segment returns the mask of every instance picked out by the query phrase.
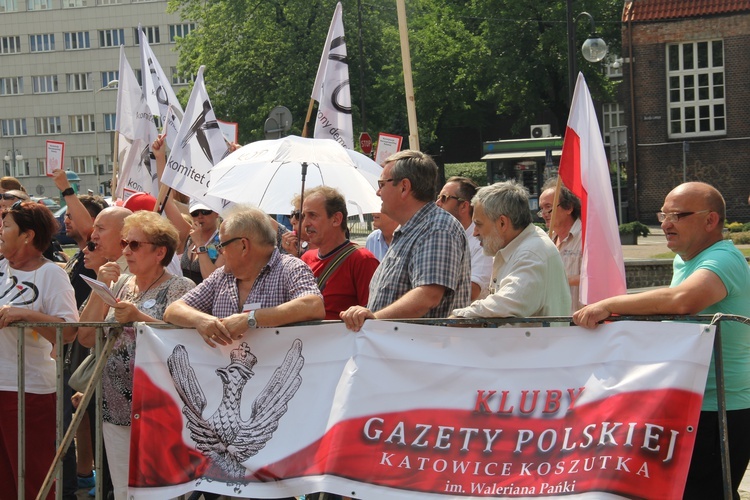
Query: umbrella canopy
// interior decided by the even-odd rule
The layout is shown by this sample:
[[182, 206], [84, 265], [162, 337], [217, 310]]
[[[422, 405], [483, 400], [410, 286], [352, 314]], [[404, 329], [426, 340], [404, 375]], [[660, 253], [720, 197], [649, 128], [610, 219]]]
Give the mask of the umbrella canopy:
[[376, 195], [377, 183], [382, 168], [369, 158], [359, 153], [344, 148], [334, 140], [303, 138], [295, 136], [289, 136], [281, 139], [258, 141], [242, 147], [211, 168], [208, 193], [238, 203], [251, 203], [271, 214], [288, 214], [291, 208], [291, 199], [300, 193], [302, 186], [302, 164], [307, 163], [305, 189], [321, 185], [337, 188], [344, 195], [350, 215], [379, 212], [381, 208], [380, 198]]

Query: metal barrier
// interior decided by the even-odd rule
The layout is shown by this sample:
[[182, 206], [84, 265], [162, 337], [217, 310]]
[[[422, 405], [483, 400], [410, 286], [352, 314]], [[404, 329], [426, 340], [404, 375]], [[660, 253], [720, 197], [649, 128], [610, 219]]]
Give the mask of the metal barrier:
[[[83, 323], [34, 323], [18, 322], [12, 326], [18, 328], [18, 367], [25, 367], [25, 337], [24, 328], [49, 327], [56, 328], [57, 386], [56, 455], [37, 500], [45, 498], [50, 490], [53, 480], [56, 479], [56, 499], [62, 499], [62, 459], [72, 441], [93, 392], [96, 388], [96, 435], [95, 440], [96, 500], [101, 500], [102, 490], [101, 486], [103, 457], [102, 434], [102, 404], [101, 375], [107, 358], [113, 347], [117, 335], [111, 335], [104, 339], [104, 328], [119, 330], [127, 324], [97, 322]], [[62, 329], [69, 326], [97, 328], [97, 341], [96, 345], [97, 361], [93, 376], [67, 430], [64, 435], [64, 403], [64, 369]], [[721, 322], [732, 321], [750, 325], [750, 318], [736, 315], [717, 314], [685, 316], [670, 315], [652, 316], [619, 316], [610, 318], [606, 321], [681, 321], [716, 324], [716, 332], [713, 346], [716, 375], [721, 457], [724, 480], [724, 499], [732, 500], [724, 385], [723, 360], [721, 345]], [[558, 324], [572, 324], [569, 317], [498, 318], [412, 319], [389, 320], [407, 323], [441, 326], [494, 328], [509, 325], [541, 325], [546, 327]], [[25, 396], [25, 369], [18, 369], [18, 499], [25, 500]], [[340, 323], [336, 321], [303, 322], [294, 326]]]

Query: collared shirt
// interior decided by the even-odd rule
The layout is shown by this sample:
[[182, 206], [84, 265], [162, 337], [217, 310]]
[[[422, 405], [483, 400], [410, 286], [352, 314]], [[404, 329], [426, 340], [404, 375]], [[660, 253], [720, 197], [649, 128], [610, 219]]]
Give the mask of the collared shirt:
[[[567, 237], [563, 240], [558, 248], [565, 268], [565, 273], [568, 278], [575, 276], [580, 276], [582, 253], [582, 227], [581, 218], [575, 220]], [[569, 285], [571, 297], [571, 312], [575, 312], [584, 305], [580, 303], [579, 290], [579, 285]], [[553, 231], [552, 238], [554, 242], [557, 238], [557, 235]]]
[[302, 296], [311, 295], [322, 297], [312, 272], [306, 264], [297, 258], [287, 255], [283, 255], [275, 248], [268, 262], [261, 271], [254, 283], [245, 303], [239, 304], [239, 292], [236, 277], [222, 266], [209, 275], [202, 283], [182, 297], [183, 301], [191, 307], [219, 318], [224, 318], [242, 311], [244, 304], [258, 304], [258, 309], [274, 307]]
[[366, 238], [365, 247], [368, 250], [381, 262], [389, 247], [380, 229], [376, 229]]
[[465, 230], [470, 249], [471, 259], [471, 282], [477, 284], [480, 288], [480, 293], [478, 298], [485, 298], [489, 293], [489, 286], [492, 273], [493, 260], [492, 256], [485, 255], [479, 239], [473, 235], [475, 227], [474, 221]]
[[490, 295], [486, 298], [474, 301], [470, 306], [454, 310], [453, 314], [460, 317], [520, 317], [543, 316], [568, 316], [570, 312], [570, 294], [561, 257], [555, 246], [544, 231], [530, 223], [521, 233], [495, 255], [493, 265], [493, 273], [490, 285]]
[[439, 305], [429, 311], [424, 317], [433, 318], [447, 317], [453, 308], [467, 305], [470, 300], [470, 256], [465, 231], [458, 221], [450, 214], [432, 203], [427, 203], [424, 207], [420, 208], [406, 223], [395, 231], [391, 245], [372, 278], [368, 306], [369, 310], [376, 312], [393, 303], [410, 290], [421, 286], [432, 285], [440, 285], [446, 288], [444, 295]]

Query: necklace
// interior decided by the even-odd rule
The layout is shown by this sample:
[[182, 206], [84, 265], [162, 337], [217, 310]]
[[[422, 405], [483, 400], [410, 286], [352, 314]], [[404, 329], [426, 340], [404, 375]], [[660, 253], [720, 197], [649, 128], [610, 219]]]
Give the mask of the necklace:
[[166, 273], [166, 269], [165, 268], [161, 274], [161, 275], [148, 286], [148, 288], [133, 299], [134, 303], [139, 301], [165, 274]]

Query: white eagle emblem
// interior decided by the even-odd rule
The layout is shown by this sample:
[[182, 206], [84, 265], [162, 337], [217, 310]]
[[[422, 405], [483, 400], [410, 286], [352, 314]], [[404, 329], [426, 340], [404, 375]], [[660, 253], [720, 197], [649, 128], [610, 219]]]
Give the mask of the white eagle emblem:
[[191, 365], [186, 349], [181, 345], [176, 346], [168, 359], [168, 368], [177, 391], [184, 404], [182, 411], [187, 418], [187, 427], [198, 448], [213, 464], [206, 475], [238, 480], [244, 478], [247, 470], [241, 463], [259, 452], [270, 439], [277, 428], [279, 420], [287, 411], [287, 405], [302, 383], [300, 373], [304, 363], [301, 340], [295, 339], [281, 364], [253, 403], [250, 418], [244, 421], [240, 415], [242, 392], [246, 383], [255, 373], [251, 370], [257, 361], [248, 344], [243, 342], [237, 349], [231, 351], [229, 366], [215, 370], [223, 384], [223, 396], [218, 408], [211, 416], [204, 418], [203, 413], [206, 406], [206, 399]]

